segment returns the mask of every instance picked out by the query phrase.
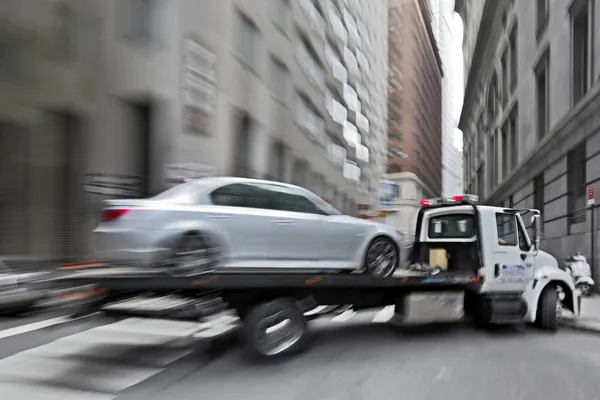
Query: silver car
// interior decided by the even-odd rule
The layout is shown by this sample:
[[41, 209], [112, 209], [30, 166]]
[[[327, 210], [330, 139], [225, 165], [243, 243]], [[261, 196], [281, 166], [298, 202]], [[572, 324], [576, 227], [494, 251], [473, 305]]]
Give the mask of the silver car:
[[306, 271], [355, 271], [382, 277], [392, 276], [396, 267], [404, 262], [406, 243], [404, 235], [392, 227], [372, 221], [343, 215], [323, 199], [306, 189], [284, 183], [244, 178], [219, 177], [194, 180], [176, 186], [150, 199], [136, 200], [107, 200], [103, 212], [103, 220], [94, 232], [97, 255], [104, 261], [117, 264], [170, 267], [174, 273], [193, 274], [220, 269], [228, 272], [282, 270], [291, 272]]

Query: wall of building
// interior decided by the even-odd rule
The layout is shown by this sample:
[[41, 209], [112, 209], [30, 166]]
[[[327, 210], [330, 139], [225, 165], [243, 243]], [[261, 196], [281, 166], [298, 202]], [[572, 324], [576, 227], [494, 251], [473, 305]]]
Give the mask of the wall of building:
[[[378, 182], [385, 170], [387, 147], [387, 0], [310, 2], [214, 0], [151, 1], [119, 0], [94, 1], [54, 0], [39, 4], [34, 0], [0, 3], [0, 43], [7, 45], [10, 64], [15, 70], [0, 69], [0, 126], [5, 126], [2, 141], [17, 146], [13, 132], [28, 132], [30, 139], [19, 142], [20, 156], [8, 161], [9, 146], [1, 148], [2, 170], [9, 164], [23, 166], [21, 189], [12, 175], [2, 174], [5, 189], [2, 198], [4, 212], [0, 218], [3, 228], [0, 253], [15, 252], [50, 257], [92, 257], [88, 234], [98, 221], [101, 196], [83, 193], [84, 185], [99, 188], [98, 180], [87, 182], [99, 173], [121, 181], [135, 177], [149, 183], [139, 195], [153, 194], [167, 187], [165, 166], [175, 164], [210, 167], [212, 173], [274, 178], [298, 183], [331, 200], [340, 210], [355, 215], [356, 203], [374, 203], [378, 197]], [[76, 150], [71, 144], [69, 157], [63, 157], [64, 145], [51, 132], [56, 111], [75, 113], [80, 121]], [[187, 115], [188, 93], [201, 97], [207, 113]], [[286, 73], [277, 81], [272, 56], [285, 66]], [[282, 143], [284, 158], [274, 166], [275, 144]], [[67, 175], [64, 160], [83, 154]], [[339, 99], [336, 117], [342, 109], [343, 119], [333, 120], [332, 97]], [[342, 20], [336, 32], [330, 15], [334, 7]], [[209, 55], [188, 52], [189, 40]], [[192, 133], [184, 121], [204, 122]], [[310, 47], [314, 63], [300, 47], [303, 41]], [[302, 97], [310, 103], [311, 113], [300, 106]], [[348, 141], [347, 128], [361, 135]], [[240, 145], [242, 131], [248, 135], [247, 145]], [[153, 6], [148, 15], [140, 7], [145, 4]], [[250, 31], [242, 31], [243, 21], [249, 21]]]
[[[428, 1], [414, 1], [398, 1], [390, 3], [390, 32], [389, 39], [390, 53], [389, 57], [391, 93], [388, 108], [390, 115], [388, 133], [390, 140], [390, 156], [388, 160], [388, 172], [406, 171], [416, 173], [437, 195], [442, 193], [442, 67], [437, 44], [433, 35], [431, 14]], [[397, 156], [398, 150], [409, 157]]]
[[[465, 185], [474, 188], [487, 203], [519, 207], [537, 207], [543, 212], [543, 236], [542, 247], [560, 260], [573, 252], [591, 253], [591, 211], [586, 209], [588, 186], [596, 186], [600, 175], [600, 168], [596, 159], [600, 146], [600, 119], [596, 111], [600, 105], [600, 90], [597, 79], [600, 67], [596, 61], [600, 54], [593, 44], [589, 47], [590, 55], [588, 90], [580, 100], [574, 101], [574, 85], [578, 77], [572, 74], [575, 51], [573, 44], [573, 12], [589, 7], [589, 37], [594, 44], [600, 37], [600, 28], [596, 22], [600, 16], [599, 10], [587, 1], [568, 3], [549, 1], [547, 15], [538, 29], [536, 21], [538, 17], [537, 2], [488, 2], [481, 23], [486, 31], [465, 27], [466, 41], [473, 43], [479, 38], [479, 47], [474, 49], [471, 68], [467, 70], [468, 80], [460, 126], [465, 134]], [[513, 85], [503, 77], [502, 55], [509, 46], [510, 32], [516, 32], [516, 80]], [[491, 89], [494, 73], [498, 78], [497, 112], [489, 119]], [[545, 84], [549, 91], [545, 97], [537, 94], [544, 81], [535, 79], [541, 66], [545, 66], [549, 77]], [[502, 131], [512, 119], [515, 128], [507, 128], [515, 135], [502, 136]], [[543, 129], [543, 119], [539, 119], [546, 103], [547, 129]], [[497, 148], [492, 146], [494, 134], [499, 140]], [[600, 253], [596, 245], [594, 258], [600, 261]], [[468, 8], [459, 9], [461, 15], [469, 14]], [[484, 174], [477, 176], [477, 171], [483, 167]], [[581, 156], [576, 157], [576, 149], [581, 149]], [[497, 159], [488, 156], [493, 153], [498, 154]], [[493, 170], [499, 171], [494, 178]]]
[[434, 197], [431, 191], [415, 174], [407, 172], [387, 174], [386, 178], [398, 185], [398, 197], [394, 199], [391, 205], [381, 207], [382, 211], [389, 213], [385, 218], [384, 222], [401, 230], [407, 234], [411, 239], [414, 237], [417, 213], [421, 207], [420, 200]]

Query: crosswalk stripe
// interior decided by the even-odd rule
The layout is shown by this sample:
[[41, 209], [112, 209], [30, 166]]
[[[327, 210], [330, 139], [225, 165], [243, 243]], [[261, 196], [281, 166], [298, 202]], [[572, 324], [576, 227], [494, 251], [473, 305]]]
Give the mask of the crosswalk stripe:
[[338, 315], [332, 318], [331, 321], [336, 322], [345, 322], [349, 320], [357, 314], [357, 312], [353, 310], [349, 309]]
[[394, 316], [395, 310], [395, 306], [391, 305], [384, 308], [376, 313], [372, 321], [374, 323], [383, 323], [387, 322]]

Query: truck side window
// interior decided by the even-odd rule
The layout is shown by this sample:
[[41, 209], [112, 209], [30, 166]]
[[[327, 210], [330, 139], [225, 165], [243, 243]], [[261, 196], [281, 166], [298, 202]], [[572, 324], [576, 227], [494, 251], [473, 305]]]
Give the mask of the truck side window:
[[518, 224], [518, 232], [519, 246], [520, 250], [524, 251], [528, 251], [530, 250], [530, 246], [527, 241], [526, 234], [521, 225], [522, 224]]
[[514, 215], [508, 214], [497, 213], [496, 215], [498, 242], [499, 245], [508, 246], [516, 246], [517, 244], [516, 218]]

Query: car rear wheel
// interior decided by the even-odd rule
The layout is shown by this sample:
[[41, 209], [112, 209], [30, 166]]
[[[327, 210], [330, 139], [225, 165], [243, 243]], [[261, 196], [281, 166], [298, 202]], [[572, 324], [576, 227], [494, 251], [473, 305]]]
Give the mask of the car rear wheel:
[[215, 241], [210, 239], [207, 235], [202, 235], [198, 233], [190, 233], [183, 236], [176, 244], [173, 254], [167, 261], [168, 266], [172, 268], [173, 273], [177, 275], [192, 275], [204, 273], [214, 270], [217, 267], [221, 250]]
[[381, 237], [375, 239], [370, 243], [366, 253], [364, 271], [368, 274], [375, 277], [382, 277], [384, 278], [393, 275], [398, 264], [399, 256], [399, 252], [396, 246], [391, 239], [385, 237]]

